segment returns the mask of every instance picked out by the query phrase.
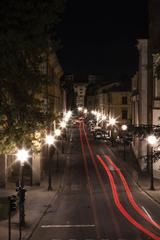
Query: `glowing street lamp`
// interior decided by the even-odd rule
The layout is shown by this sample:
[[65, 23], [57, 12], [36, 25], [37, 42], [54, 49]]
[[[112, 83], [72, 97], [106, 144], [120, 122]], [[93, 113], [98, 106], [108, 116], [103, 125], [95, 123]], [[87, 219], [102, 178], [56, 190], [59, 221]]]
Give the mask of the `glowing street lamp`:
[[67, 113], [67, 116], [70, 118], [72, 114], [72, 111], [70, 109]]
[[87, 114], [88, 110], [86, 109], [84, 109], [84, 114]]
[[27, 162], [27, 161], [29, 157], [29, 151], [25, 150], [27, 149], [21, 148], [23, 149], [18, 149], [16, 155], [17, 160], [20, 161], [20, 170], [19, 183], [16, 189], [17, 193], [18, 191], [19, 203], [19, 240], [21, 240], [22, 229], [21, 227], [25, 225], [25, 205], [24, 207], [25, 201], [25, 195], [26, 189], [24, 187], [23, 170], [25, 162]]
[[154, 186], [154, 182], [153, 169], [153, 146], [157, 143], [157, 139], [155, 135], [150, 135], [147, 137], [147, 141], [150, 146], [151, 146], [151, 150], [150, 163], [150, 190], [155, 190]]
[[59, 137], [61, 134], [61, 130], [59, 129], [55, 129], [55, 131], [54, 132], [56, 137]]
[[[123, 136], [123, 141], [124, 147], [123, 154], [124, 158], [123, 158], [125, 162], [126, 158], [126, 154], [125, 143], [125, 136]], [[121, 127], [122, 131], [125, 132], [126, 132], [126, 131], [128, 128], [126, 124], [123, 124]]]
[[[111, 125], [113, 127], [116, 123], [116, 119], [112, 117], [110, 117], [109, 120], [109, 125]], [[111, 127], [110, 134], [111, 140], [112, 142], [112, 146], [113, 144], [113, 136], [112, 131], [113, 131]]]
[[67, 122], [63, 121], [61, 123], [60, 121], [60, 126], [62, 129], [66, 127], [66, 123]]
[[107, 118], [103, 113], [102, 117], [102, 121], [105, 121]]
[[126, 131], [128, 127], [127, 128], [127, 124], [126, 126], [125, 124], [121, 126], [122, 130], [125, 131]]
[[[56, 150], [56, 159], [57, 167], [57, 171], [59, 168], [59, 162], [58, 151], [57, 147], [58, 147], [57, 145]], [[55, 129], [54, 134], [55, 132], [55, 135], [57, 138], [60, 137], [61, 133], [61, 130], [59, 129]], [[61, 149], [63, 149], [63, 145], [62, 138], [61, 139]], [[58, 146], [58, 141], [59, 142], [58, 140], [57, 144]]]
[[20, 160], [20, 177], [19, 175], [20, 180], [19, 183], [21, 187], [24, 183], [23, 182], [23, 168], [26, 161], [27, 163], [27, 161], [29, 157], [29, 151], [25, 150], [27, 149], [21, 148], [23, 149], [18, 149], [16, 154], [16, 158], [19, 162]]
[[47, 145], [51, 145], [54, 144], [55, 139], [53, 135], [47, 135], [45, 139], [45, 141]]
[[68, 113], [67, 111], [64, 117], [64, 121], [67, 122], [68, 122], [68, 121], [70, 118], [72, 114], [72, 111], [69, 110]]
[[84, 109], [83, 108], [79, 106], [78, 109], [79, 113], [80, 112]]
[[49, 149], [50, 151], [49, 147], [54, 144], [55, 140], [55, 139], [53, 135], [47, 135], [45, 139], [45, 141], [47, 145], [47, 151], [48, 165], [48, 191], [51, 191], [52, 189], [52, 184], [51, 169], [51, 160], [50, 153]]
[[148, 143], [152, 146], [157, 142], [157, 139], [155, 135], [149, 135], [147, 138]]
[[114, 118], [109, 118], [109, 124], [113, 126], [114, 125], [116, 124], [116, 119]]
[[16, 155], [18, 162], [19, 160], [22, 165], [26, 162], [29, 157], [29, 152], [27, 150], [23, 149], [19, 149], [18, 148], [17, 153]]

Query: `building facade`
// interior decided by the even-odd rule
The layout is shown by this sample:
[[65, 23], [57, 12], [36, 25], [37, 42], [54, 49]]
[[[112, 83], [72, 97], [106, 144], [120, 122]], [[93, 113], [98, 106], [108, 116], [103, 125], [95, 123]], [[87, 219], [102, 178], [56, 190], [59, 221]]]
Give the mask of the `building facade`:
[[[148, 115], [149, 111], [148, 106], [148, 58], [148, 40], [146, 39], [142, 39], [138, 40], [137, 48], [139, 53], [139, 64], [138, 71], [132, 79], [132, 124], [135, 126], [143, 125], [147, 125], [148, 123]], [[133, 148], [135, 155], [139, 162], [139, 166], [140, 166], [142, 170], [146, 169], [147, 164], [145, 160], [140, 157], [147, 155], [148, 148], [146, 139], [142, 139], [137, 136], [135, 136], [133, 140]]]
[[74, 91], [76, 95], [76, 107], [85, 107], [85, 101], [86, 91], [88, 83], [74, 83]]
[[102, 86], [92, 85], [92, 87], [89, 86], [89, 92], [87, 89], [87, 108], [90, 110], [97, 110], [101, 112], [107, 116], [115, 117], [120, 124], [129, 123], [131, 123], [131, 91], [130, 91], [119, 82], [112, 82], [114, 83], [109, 83]]

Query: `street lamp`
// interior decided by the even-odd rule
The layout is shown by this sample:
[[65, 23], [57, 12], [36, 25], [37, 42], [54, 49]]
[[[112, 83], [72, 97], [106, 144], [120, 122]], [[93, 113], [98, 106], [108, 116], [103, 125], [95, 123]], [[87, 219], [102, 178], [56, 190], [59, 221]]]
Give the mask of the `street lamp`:
[[64, 117], [64, 121], [67, 122], [68, 122], [70, 118], [72, 115], [72, 111], [69, 110], [65, 115]]
[[60, 121], [60, 126], [62, 129], [66, 127], [66, 123], [67, 122], [63, 121], [61, 123]]
[[52, 135], [47, 135], [45, 141], [47, 145], [47, 151], [48, 165], [48, 191], [51, 191], [52, 189], [52, 183], [51, 168], [51, 161], [50, 150], [50, 146], [54, 144], [55, 140], [54, 136]]
[[55, 129], [55, 131], [54, 132], [56, 137], [59, 137], [61, 134], [61, 130], [59, 129]]
[[17, 160], [20, 161], [20, 168], [19, 181], [19, 185], [22, 186], [24, 185], [23, 178], [23, 170], [25, 162], [28, 160], [29, 156], [29, 152], [23, 148], [22, 149], [18, 149], [16, 155]]
[[116, 119], [111, 117], [110, 119], [109, 117], [109, 125], [110, 125], [114, 126], [116, 123]]
[[23, 174], [23, 170], [25, 162], [28, 160], [29, 156], [29, 151], [28, 151], [23, 148], [22, 149], [18, 149], [16, 155], [17, 160], [20, 161], [20, 168], [19, 183], [17, 187], [16, 188], [17, 193], [18, 191], [19, 203], [19, 240], [21, 240], [22, 234], [22, 224], [24, 227], [25, 223], [25, 195], [26, 189], [24, 187]]
[[[57, 143], [56, 152], [56, 156], [57, 160], [56, 158], [57, 168], [57, 172], [59, 168], [59, 163], [58, 150], [58, 141]], [[55, 129], [55, 133], [54, 131], [56, 137], [58, 137], [56, 138], [60, 137], [61, 133], [61, 130], [59, 129]], [[62, 141], [61, 144], [62, 146]]]
[[[126, 154], [125, 141], [125, 137], [123, 133], [123, 146], [124, 144], [123, 153], [123, 158], [125, 162], [126, 159]], [[121, 128], [124, 134], [128, 128], [127, 125], [126, 126], [125, 124], [121, 126]]]
[[147, 141], [151, 147], [151, 151], [150, 162], [150, 190], [155, 190], [154, 186], [154, 182], [153, 169], [153, 147], [157, 141], [157, 139], [155, 135], [150, 135], [147, 137]]
[[112, 144], [113, 146], [113, 139], [112, 128], [116, 123], [116, 119], [112, 117], [110, 117], [109, 120], [109, 125], [111, 125], [110, 135]]
[[88, 110], [86, 109], [84, 109], [84, 114], [87, 114]]
[[80, 106], [78, 108], [79, 113], [80, 112], [84, 109]]

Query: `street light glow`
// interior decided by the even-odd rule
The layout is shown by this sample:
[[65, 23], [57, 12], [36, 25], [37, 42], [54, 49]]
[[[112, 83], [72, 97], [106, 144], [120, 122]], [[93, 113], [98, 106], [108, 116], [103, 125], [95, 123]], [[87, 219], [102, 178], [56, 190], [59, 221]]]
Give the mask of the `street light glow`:
[[150, 145], [154, 145], [157, 141], [157, 139], [155, 135], [151, 135], [147, 137], [147, 140]]
[[79, 106], [78, 109], [78, 111], [82, 111], [82, 107]]
[[54, 144], [55, 139], [53, 135], [47, 135], [45, 140], [46, 144], [50, 145]]
[[106, 120], [107, 117], [104, 115], [102, 115], [102, 121]]
[[61, 128], [65, 128], [66, 127], [66, 123], [67, 122], [64, 121], [60, 122], [60, 126]]
[[121, 126], [122, 130], [125, 131], [126, 131], [128, 127], [127, 128], [127, 124], [126, 126], [125, 124]]
[[59, 129], [55, 129], [54, 134], [55, 132], [55, 136], [60, 136], [61, 134], [61, 130]]
[[111, 125], [115, 125], [116, 123], [116, 119], [114, 118], [109, 118], [109, 124]]
[[27, 161], [27, 160], [29, 157], [29, 152], [27, 150], [23, 149], [18, 149], [17, 151], [16, 158], [17, 156], [17, 161], [18, 159], [21, 163], [22, 164]]
[[85, 115], [88, 111], [87, 109], [84, 109], [84, 110]]
[[72, 113], [72, 111], [70, 109], [67, 113], [67, 116], [70, 117], [71, 117]]

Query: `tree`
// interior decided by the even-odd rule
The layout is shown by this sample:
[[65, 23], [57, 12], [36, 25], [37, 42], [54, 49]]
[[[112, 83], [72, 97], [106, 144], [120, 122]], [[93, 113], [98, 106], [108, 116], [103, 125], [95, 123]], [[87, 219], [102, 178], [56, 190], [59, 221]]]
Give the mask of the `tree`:
[[0, 136], [1, 144], [1, 152], [9, 151], [14, 148], [15, 145], [20, 145], [24, 144], [30, 147], [35, 137], [35, 132], [45, 128], [46, 118], [46, 114], [42, 111], [41, 104], [41, 100], [36, 97], [40, 92], [44, 84], [48, 81], [47, 71], [45, 72], [41, 70], [41, 66], [47, 62], [48, 55], [57, 49], [57, 44], [55, 32], [55, 28], [63, 11], [64, 4], [64, 0], [26, 0], [0, 0], [0, 54], [1, 58], [0, 71], [0, 120], [1, 132]]

